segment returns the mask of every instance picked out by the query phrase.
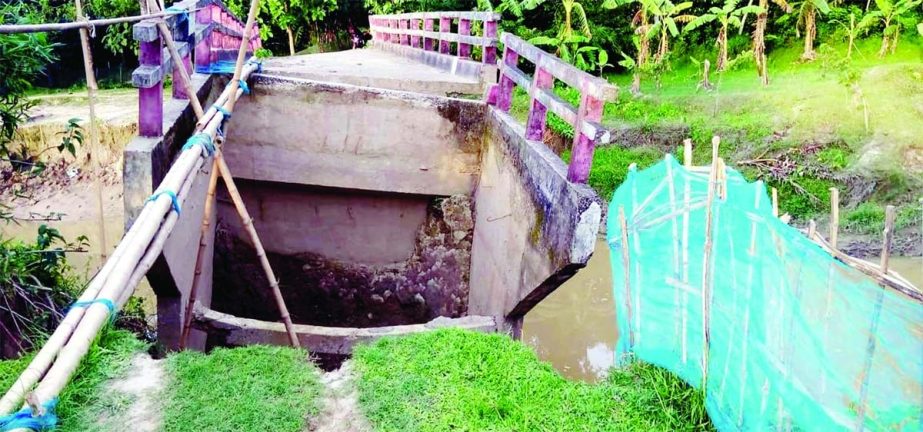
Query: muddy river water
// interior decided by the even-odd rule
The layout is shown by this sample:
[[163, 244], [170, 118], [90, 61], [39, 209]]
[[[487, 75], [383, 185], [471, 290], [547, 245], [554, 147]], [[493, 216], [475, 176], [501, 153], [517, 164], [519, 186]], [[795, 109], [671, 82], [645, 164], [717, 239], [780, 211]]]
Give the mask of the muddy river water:
[[[534, 348], [540, 358], [549, 362], [566, 377], [592, 382], [602, 379], [614, 362], [613, 348], [618, 334], [616, 329], [609, 252], [604, 240], [597, 241], [596, 251], [587, 266], [543, 301], [526, 316], [523, 329], [523, 340]], [[92, 222], [33, 222], [0, 226], [4, 238], [14, 238], [30, 241], [34, 240], [38, 227], [44, 223], [59, 230], [69, 242], [81, 235], [86, 235], [91, 246], [89, 251], [70, 253], [68, 259], [74, 270], [81, 274], [92, 275], [99, 264], [99, 234]], [[891, 259], [891, 267], [916, 285], [923, 288], [923, 258], [896, 257]], [[121, 217], [106, 219], [106, 235], [110, 252], [122, 234], [123, 224]], [[148, 313], [156, 313], [155, 296], [145, 279], [134, 293], [145, 300], [144, 305]]]

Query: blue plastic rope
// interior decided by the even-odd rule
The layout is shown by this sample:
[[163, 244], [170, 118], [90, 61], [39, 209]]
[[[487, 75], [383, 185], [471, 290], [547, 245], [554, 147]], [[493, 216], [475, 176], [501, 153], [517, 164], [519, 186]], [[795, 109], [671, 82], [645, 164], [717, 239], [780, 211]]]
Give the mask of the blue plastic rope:
[[163, 190], [155, 193], [149, 197], [147, 201], [154, 201], [158, 199], [162, 195], [166, 195], [170, 197], [172, 201], [172, 208], [179, 216], [181, 209], [175, 192], [168, 190]]
[[245, 95], [249, 95], [250, 94], [250, 90], [247, 84], [244, 80], [243, 81], [242, 79], [238, 81], [239, 85]]
[[223, 122], [230, 120], [232, 116], [231, 112], [230, 112], [221, 106], [217, 104], [214, 104], [213, 107], [219, 112], [223, 115]]
[[262, 73], [263, 69], [263, 63], [261, 60], [254, 58], [256, 57], [251, 57], [248, 61], [249, 64], [253, 64], [256, 65], [257, 69], [256, 68], [256, 73]]
[[210, 156], [215, 152], [215, 147], [212, 139], [209, 133], [201, 132], [190, 137], [182, 148], [183, 151], [190, 149], [195, 146], [200, 146], [205, 153], [206, 158]]
[[28, 429], [34, 431], [50, 431], [55, 428], [57, 421], [57, 417], [55, 410], [58, 401], [56, 397], [42, 404], [46, 414], [34, 417], [30, 408], [24, 408], [17, 412], [6, 416], [0, 417], [0, 431], [4, 432], [19, 429]]
[[183, 20], [188, 20], [188, 12], [185, 8], [174, 5], [165, 9], [165, 12], [176, 12], [178, 16], [182, 17], [181, 18], [181, 22]]
[[81, 308], [88, 307], [96, 303], [105, 305], [109, 309], [110, 321], [114, 322], [115, 318], [116, 306], [112, 300], [104, 298], [99, 298], [92, 300], [88, 301], [76, 302], [71, 305], [68, 310], [75, 308]]

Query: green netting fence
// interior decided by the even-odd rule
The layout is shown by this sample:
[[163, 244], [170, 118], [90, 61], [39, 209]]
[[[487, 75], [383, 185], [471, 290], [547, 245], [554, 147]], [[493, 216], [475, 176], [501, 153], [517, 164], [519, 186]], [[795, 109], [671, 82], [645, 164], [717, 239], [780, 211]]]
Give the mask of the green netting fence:
[[[860, 271], [844, 265], [800, 232], [775, 218], [764, 184], [747, 182], [738, 172], [727, 169], [725, 195], [712, 201], [712, 253], [705, 263], [706, 218], [709, 172], [686, 169], [668, 154], [664, 161], [642, 171], [632, 170], [614, 195], [609, 210], [607, 240], [610, 245], [619, 338], [616, 352], [622, 360], [629, 354], [672, 371], [692, 385], [701, 388], [704, 376], [707, 411], [718, 430], [890, 430], [923, 431], [923, 304], [892, 290], [883, 288]], [[625, 242], [619, 216], [620, 209], [625, 214]], [[706, 325], [710, 336], [707, 348], [704, 340]]]

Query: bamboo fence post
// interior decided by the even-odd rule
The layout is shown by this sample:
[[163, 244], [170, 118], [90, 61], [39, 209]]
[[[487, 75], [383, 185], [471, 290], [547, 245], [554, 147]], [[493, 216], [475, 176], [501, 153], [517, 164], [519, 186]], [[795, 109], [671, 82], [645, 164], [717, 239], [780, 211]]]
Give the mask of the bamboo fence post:
[[[197, 118], [200, 119], [205, 115], [192, 84], [190, 76], [187, 71], [182, 58], [180, 57], [174, 41], [172, 33], [167, 26], [163, 19], [157, 21], [157, 26], [167, 47], [174, 64], [174, 69], [178, 71], [182, 82], [179, 84], [184, 87], [186, 94], [195, 113]], [[148, 0], [148, 6], [150, 10], [155, 10], [157, 3], [153, 0]]]
[[[751, 302], [753, 286], [753, 282], [755, 275], [756, 267], [753, 262], [753, 258], [757, 256], [757, 237], [758, 228], [756, 219], [751, 219], [750, 226], [750, 242], [746, 253], [750, 256], [748, 269], [745, 301], [747, 305], [744, 314], [741, 360], [740, 383], [746, 383], [747, 370], [748, 345], [750, 330], [750, 315], [752, 307]], [[759, 212], [763, 195], [762, 181], [758, 181], [754, 196], [754, 212]], [[738, 429], [743, 427], [743, 408], [746, 386], [742, 385], [739, 395]]]
[[892, 205], [887, 205], [885, 213], [885, 225], [883, 235], [881, 258], [880, 263], [881, 271], [883, 274], [887, 274], [889, 270], [889, 264], [890, 252], [893, 236], [893, 230], [896, 216], [895, 207]]
[[709, 356], [710, 334], [709, 324], [710, 316], [710, 304], [711, 288], [710, 283], [713, 228], [713, 204], [717, 186], [719, 157], [718, 153], [720, 138], [716, 136], [712, 138], [712, 163], [709, 178], [708, 191], [705, 212], [705, 234], [703, 256], [702, 293], [703, 335], [702, 384], [703, 391], [707, 391], [707, 376]]
[[[672, 255], [673, 269], [673, 275], [678, 281], [681, 277], [680, 270], [679, 232], [676, 217], [671, 218], [673, 257]], [[669, 157], [666, 166], [668, 189], [671, 213], [677, 212], [676, 194], [673, 170], [673, 158]], [[680, 338], [680, 318], [676, 313], [681, 313], [680, 302], [681, 292], [682, 290], [678, 284], [674, 291], [674, 312], [674, 330], [674, 335]]]
[[[691, 191], [690, 174], [688, 170], [692, 167], [692, 144], [691, 139], [684, 139], [684, 166], [686, 170], [683, 177], [684, 184], [683, 199], [683, 205], [684, 211], [682, 217], [682, 280], [685, 285], [689, 286], [689, 223], [691, 208]], [[682, 293], [681, 308], [682, 317], [681, 322], [682, 331], [681, 342], [681, 358], [684, 365], [687, 363], [688, 355], [687, 343], [688, 325], [688, 293], [684, 289]]]
[[628, 240], [627, 223], [623, 206], [619, 208], [619, 221], [621, 230], [622, 250], [622, 256], [624, 273], [625, 291], [626, 317], [629, 350], [633, 348], [634, 344], [634, 336], [632, 326], [632, 321], [633, 317], [632, 312], [630, 274], [630, 254]]
[[684, 147], [684, 153], [683, 163], [684, 167], [689, 168], [693, 167], [692, 143], [691, 139], [686, 139], [683, 141]]
[[191, 326], [193, 310], [198, 291], [198, 288], [201, 281], [202, 268], [207, 244], [207, 236], [210, 226], [212, 216], [215, 210], [215, 199], [217, 183], [219, 172], [217, 158], [213, 161], [206, 195], [203, 215], [200, 232], [199, 244], [196, 257], [194, 276], [190, 290], [189, 296], [183, 317], [183, 325], [179, 343], [179, 350], [185, 349]]
[[286, 305], [282, 297], [279, 287], [279, 281], [275, 276], [268, 260], [267, 256], [260, 239], [252, 223], [253, 219], [249, 215], [228, 168], [220, 152], [217, 152], [215, 158], [220, 174], [224, 180], [229, 193], [240, 217], [242, 223], [253, 243], [260, 261], [273, 293], [292, 346], [299, 347], [300, 345], [296, 334]]
[[772, 215], [777, 218], [779, 217], [778, 198], [778, 192], [777, 188], [773, 187], [771, 189]]
[[[95, 111], [95, 101], [98, 88], [93, 67], [88, 28], [79, 28], [88, 96], [88, 105], [90, 128], [90, 145], [92, 149], [88, 149], [88, 154], [101, 173], [95, 177], [95, 186], [97, 198], [98, 230], [100, 245], [100, 262], [105, 262], [107, 254], [107, 244], [105, 228], [105, 216], [103, 200], [103, 189], [101, 175], [105, 170], [101, 160], [102, 156], [99, 140], [99, 134]], [[84, 20], [83, 10], [81, 0], [75, 0], [75, 11], [77, 20]], [[96, 157], [92, 157], [93, 150], [97, 152]]]
[[817, 225], [815, 220], [811, 219], [809, 222], [807, 235], [808, 233], [808, 238], [813, 242], [816, 235], [816, 231]]
[[834, 187], [830, 187], [831, 213], [831, 217], [829, 227], [829, 233], [830, 245], [834, 250], [838, 250], [838, 239], [839, 217], [839, 206], [840, 208], [839, 190]]

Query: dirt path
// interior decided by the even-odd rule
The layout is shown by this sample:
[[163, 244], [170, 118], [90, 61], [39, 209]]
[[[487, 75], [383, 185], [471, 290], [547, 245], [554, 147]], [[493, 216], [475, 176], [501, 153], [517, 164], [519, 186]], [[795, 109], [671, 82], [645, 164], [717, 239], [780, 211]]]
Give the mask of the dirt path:
[[131, 365], [124, 377], [111, 381], [108, 386], [109, 394], [107, 398], [120, 402], [120, 409], [109, 415], [101, 417], [99, 421], [100, 430], [110, 430], [114, 431], [129, 430], [125, 427], [129, 425], [132, 432], [156, 432], [162, 429], [162, 402], [161, 393], [164, 387], [165, 379], [165, 374], [162, 360], [155, 360], [145, 353], [133, 358]]
[[346, 361], [339, 369], [324, 373], [320, 379], [325, 388], [325, 394], [323, 398], [323, 406], [317, 418], [311, 420], [309, 431], [318, 432], [369, 432], [373, 430], [359, 408], [358, 401], [358, 392], [354, 382], [355, 377], [352, 367], [351, 361]]

